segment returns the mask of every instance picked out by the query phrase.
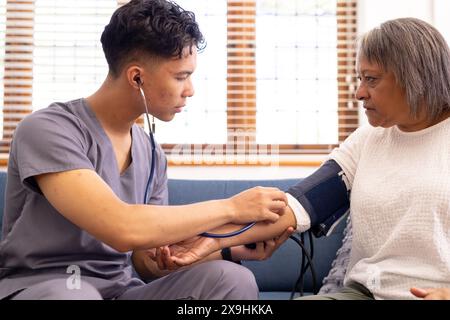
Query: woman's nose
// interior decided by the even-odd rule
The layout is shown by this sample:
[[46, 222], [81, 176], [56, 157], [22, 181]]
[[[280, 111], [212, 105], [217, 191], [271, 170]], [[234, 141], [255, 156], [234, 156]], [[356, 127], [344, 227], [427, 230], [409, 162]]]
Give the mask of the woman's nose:
[[367, 99], [368, 95], [368, 93], [365, 87], [360, 83], [355, 93], [355, 95], [356, 99], [361, 101]]

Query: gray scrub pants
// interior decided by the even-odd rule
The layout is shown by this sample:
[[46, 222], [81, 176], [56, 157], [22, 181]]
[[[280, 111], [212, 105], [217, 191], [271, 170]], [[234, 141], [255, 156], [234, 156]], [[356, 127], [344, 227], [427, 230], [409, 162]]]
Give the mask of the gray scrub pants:
[[[231, 262], [218, 260], [204, 263], [186, 269], [180, 270], [150, 283], [131, 288], [116, 298], [120, 300], [162, 300], [185, 299], [212, 300], [253, 300], [258, 299], [258, 288], [253, 273], [248, 269], [240, 265]], [[79, 299], [88, 300], [98, 300], [103, 298], [97, 289], [82, 279], [80, 289], [68, 290], [66, 286], [66, 279], [55, 279], [33, 285], [14, 296], [12, 300], [34, 300], [39, 299], [56, 300], [60, 299], [67, 300]]]

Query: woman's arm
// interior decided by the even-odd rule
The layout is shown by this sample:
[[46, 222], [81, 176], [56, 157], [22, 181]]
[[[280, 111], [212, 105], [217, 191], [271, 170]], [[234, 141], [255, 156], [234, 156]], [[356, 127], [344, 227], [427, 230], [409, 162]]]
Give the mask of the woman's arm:
[[[201, 260], [214, 252], [226, 247], [233, 247], [239, 245], [263, 241], [275, 238], [281, 235], [290, 227], [296, 227], [296, 220], [293, 212], [288, 205], [284, 208], [284, 212], [277, 221], [273, 223], [261, 222], [258, 223], [250, 229], [239, 235], [228, 238], [214, 239], [216, 238], [198, 237], [192, 238], [170, 246], [170, 259], [176, 264], [180, 266], [188, 265]], [[213, 233], [225, 233], [236, 230], [244, 226], [242, 225], [228, 224], [210, 231]]]
[[[142, 278], [150, 280], [164, 276], [175, 270], [179, 269], [183, 265], [178, 265], [172, 260], [171, 251], [168, 245], [163, 247], [147, 250], [140, 250], [133, 253], [132, 259], [136, 270]], [[236, 262], [243, 260], [264, 260], [271, 257], [273, 253], [285, 242], [294, 231], [294, 227], [289, 227], [283, 233], [275, 238], [255, 243], [256, 247], [254, 249], [250, 249], [243, 245], [241, 245], [230, 248], [230, 252], [231, 256], [222, 256], [222, 251], [216, 251], [198, 261], [193, 262], [192, 264], [196, 264], [213, 260], [229, 259]], [[195, 241], [195, 239], [190, 240]]]
[[[289, 206], [286, 206], [283, 213], [277, 221], [273, 223], [267, 222], [260, 222], [256, 224], [252, 228], [241, 234], [233, 237], [219, 239], [219, 249], [229, 247], [272, 239], [282, 234], [289, 227], [296, 228], [296, 221], [295, 216], [292, 210]], [[236, 224], [228, 224], [218, 228], [210, 232], [215, 233], [224, 233], [233, 231], [237, 229]], [[242, 228], [242, 224], [237, 227]]]
[[[181, 266], [175, 264], [170, 257], [170, 249], [166, 246], [158, 249], [142, 250], [137, 250], [132, 253], [132, 261], [136, 271], [142, 279], [149, 280], [153, 280], [167, 275], [176, 270], [180, 269]], [[220, 251], [216, 251], [199, 261], [193, 264], [222, 259]]]

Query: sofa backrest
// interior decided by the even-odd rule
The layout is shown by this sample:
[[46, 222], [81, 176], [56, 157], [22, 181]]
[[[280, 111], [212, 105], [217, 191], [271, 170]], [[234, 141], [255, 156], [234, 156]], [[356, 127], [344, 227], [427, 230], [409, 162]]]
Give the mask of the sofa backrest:
[[[276, 187], [285, 191], [291, 186], [297, 183], [299, 179], [250, 180], [185, 180], [169, 179], [169, 204], [174, 205], [185, 204], [214, 199], [228, 198], [242, 191], [255, 186], [267, 186]], [[300, 248], [293, 240], [289, 239], [274, 253], [270, 259], [263, 261], [246, 261], [242, 263], [254, 272], [258, 285], [261, 291], [291, 291], [299, 274], [301, 261], [301, 252]], [[317, 276], [317, 284], [320, 288], [323, 279], [328, 273], [337, 251], [342, 243], [343, 231], [346, 223], [342, 222], [329, 237], [313, 238], [314, 255], [313, 262]], [[313, 287], [312, 278], [309, 270], [305, 278], [304, 286], [305, 291], [311, 292]], [[308, 239], [305, 246], [309, 247]]]

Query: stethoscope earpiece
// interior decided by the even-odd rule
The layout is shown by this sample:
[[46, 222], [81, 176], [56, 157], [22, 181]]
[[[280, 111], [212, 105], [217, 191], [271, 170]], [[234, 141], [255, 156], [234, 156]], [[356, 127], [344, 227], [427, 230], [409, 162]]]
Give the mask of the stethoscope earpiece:
[[133, 79], [139, 87], [143, 84], [142, 83], [141, 79], [139, 75], [136, 75]]

